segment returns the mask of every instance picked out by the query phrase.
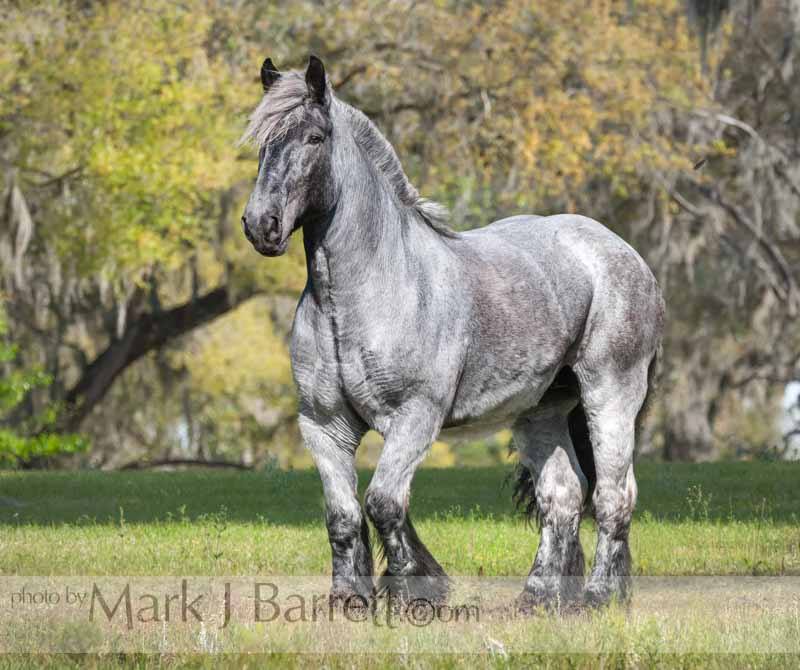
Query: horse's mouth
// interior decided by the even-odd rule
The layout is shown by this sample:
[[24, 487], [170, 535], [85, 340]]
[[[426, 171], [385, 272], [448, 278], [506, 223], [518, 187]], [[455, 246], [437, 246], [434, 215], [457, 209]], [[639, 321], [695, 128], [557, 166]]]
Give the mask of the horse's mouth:
[[270, 257], [276, 257], [284, 254], [288, 247], [288, 239], [282, 241], [277, 245], [265, 243], [254, 243], [253, 245], [256, 251], [263, 256]]

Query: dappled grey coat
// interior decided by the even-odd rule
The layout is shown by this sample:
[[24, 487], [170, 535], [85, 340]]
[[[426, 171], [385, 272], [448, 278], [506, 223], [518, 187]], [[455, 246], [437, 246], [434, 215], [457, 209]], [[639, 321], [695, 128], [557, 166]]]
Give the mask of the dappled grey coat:
[[[376, 526], [387, 559], [385, 586], [399, 595], [443, 598], [448, 588], [444, 572], [419, 539], [408, 515], [410, 485], [415, 470], [438, 435], [461, 435], [511, 426], [524, 468], [541, 522], [541, 541], [521, 602], [534, 605], [560, 598], [598, 603], [627, 594], [630, 566], [627, 534], [637, 493], [632, 464], [637, 422], [648, 394], [663, 328], [664, 306], [657, 283], [644, 261], [630, 246], [597, 221], [577, 215], [511, 217], [474, 231], [454, 233], [444, 225], [444, 209], [421, 198], [410, 184], [391, 145], [362, 113], [333, 96], [321, 62], [312, 57], [306, 72], [279, 73], [268, 59], [261, 70], [265, 96], [253, 113], [247, 134], [260, 148], [259, 174], [243, 218], [244, 233], [262, 255], [283, 254], [293, 231], [302, 226], [309, 280], [298, 305], [292, 336], [292, 362], [300, 399], [300, 427], [322, 477], [333, 560], [333, 599], [369, 598], [373, 591], [373, 566], [367, 523], [357, 494], [354, 456], [362, 436], [369, 427], [384, 435], [385, 445], [365, 498], [366, 512]], [[578, 527], [590, 486], [599, 535], [592, 575], [585, 587]]]

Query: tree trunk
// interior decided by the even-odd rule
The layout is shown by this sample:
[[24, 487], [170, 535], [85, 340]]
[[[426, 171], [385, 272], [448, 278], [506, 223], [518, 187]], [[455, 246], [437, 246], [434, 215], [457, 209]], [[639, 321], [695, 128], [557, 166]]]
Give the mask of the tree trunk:
[[[720, 392], [720, 375], [716, 373], [712, 353], [704, 343], [686, 338], [676, 345], [665, 348], [665, 358], [670, 358], [664, 368], [675, 371], [663, 382], [664, 428], [663, 458], [668, 461], [697, 461], [708, 460], [713, 454], [714, 443], [713, 426], [713, 409]], [[704, 332], [699, 335], [707, 343], [709, 335]]]
[[104, 351], [86, 367], [80, 379], [67, 393], [64, 400], [65, 408], [61, 418], [56, 425], [56, 431], [66, 433], [75, 432], [89, 413], [107, 393], [117, 376], [133, 363], [146, 354], [226, 313], [240, 304], [253, 294], [238, 295], [234, 298], [228, 285], [223, 285], [184, 304], [159, 313], [145, 313], [130, 321], [121, 337], [112, 341]]
[[124, 471], [154, 469], [164, 467], [201, 467], [217, 469], [253, 470], [252, 466], [243, 463], [226, 461], [198, 459], [176, 458], [167, 458], [149, 461], [135, 461], [122, 466], [117, 470]]
[[697, 403], [683, 408], [678, 412], [671, 412], [667, 419], [664, 434], [664, 459], [668, 461], [693, 461], [704, 460], [710, 457], [713, 447], [713, 436], [711, 426], [708, 420], [707, 408], [703, 407], [702, 403]]

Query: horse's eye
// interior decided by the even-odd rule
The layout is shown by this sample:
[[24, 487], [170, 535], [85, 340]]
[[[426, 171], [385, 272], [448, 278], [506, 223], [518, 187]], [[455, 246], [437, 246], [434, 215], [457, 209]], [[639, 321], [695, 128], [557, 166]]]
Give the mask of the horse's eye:
[[314, 134], [309, 137], [308, 142], [310, 144], [319, 144], [323, 142], [324, 138], [320, 135]]

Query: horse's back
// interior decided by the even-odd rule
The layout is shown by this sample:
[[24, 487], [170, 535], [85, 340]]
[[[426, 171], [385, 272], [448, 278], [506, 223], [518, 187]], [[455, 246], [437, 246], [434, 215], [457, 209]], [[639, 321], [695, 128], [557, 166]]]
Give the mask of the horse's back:
[[484, 245], [488, 240], [495, 239], [513, 243], [518, 249], [530, 251], [534, 256], [540, 256], [552, 246], [559, 247], [561, 252], [569, 256], [589, 250], [590, 254], [584, 261], [596, 269], [600, 269], [591, 260], [615, 257], [618, 259], [627, 258], [628, 262], [635, 260], [637, 266], [649, 274], [649, 269], [636, 251], [614, 232], [600, 222], [585, 216], [573, 214], [559, 214], [550, 216], [528, 215], [517, 215], [501, 219], [484, 226], [461, 234], [476, 245]]
[[484, 227], [463, 233], [472, 246], [484, 250], [490, 255], [503, 248], [525, 256], [533, 263], [541, 267], [551, 281], [556, 281], [564, 288], [568, 288], [570, 276], [591, 285], [594, 300], [601, 298], [604, 292], [625, 292], [629, 300], [659, 301], [660, 295], [655, 278], [644, 260], [629, 244], [603, 224], [585, 216], [570, 214], [560, 214], [551, 216], [521, 215], [501, 219]]

